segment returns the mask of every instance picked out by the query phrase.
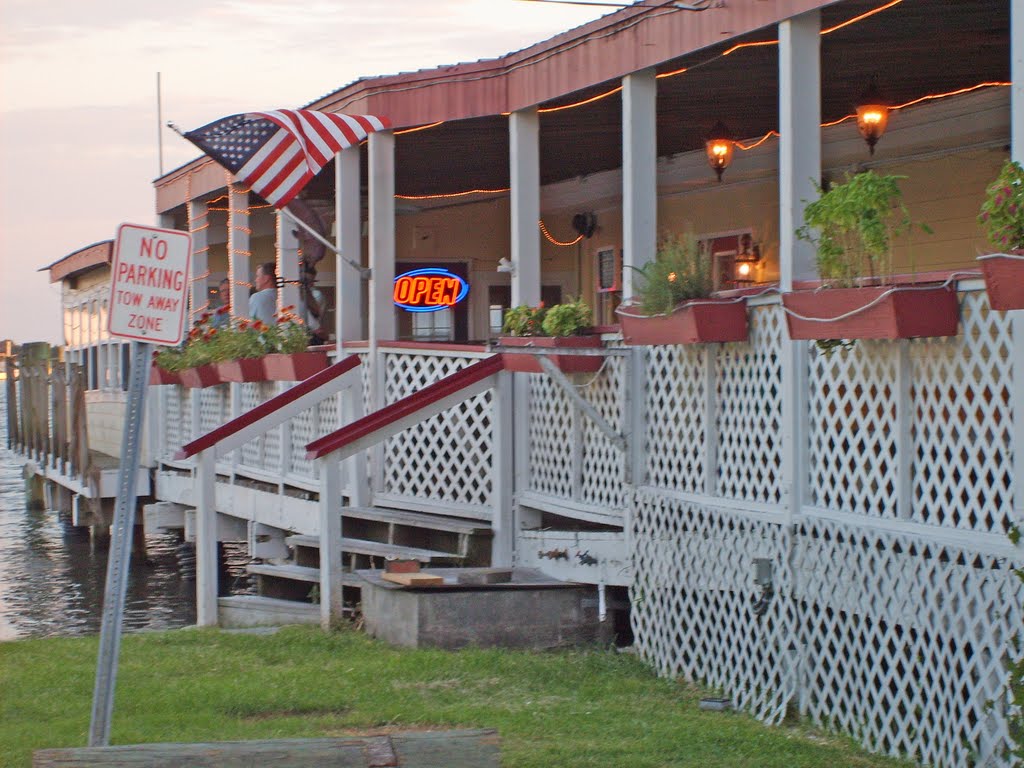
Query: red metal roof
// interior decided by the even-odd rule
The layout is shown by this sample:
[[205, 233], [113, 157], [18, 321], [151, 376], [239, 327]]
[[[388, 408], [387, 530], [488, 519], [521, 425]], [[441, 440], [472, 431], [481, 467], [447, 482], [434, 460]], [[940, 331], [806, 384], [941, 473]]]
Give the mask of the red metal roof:
[[[308, 108], [334, 112], [362, 113], [386, 115], [396, 129], [436, 122], [503, 114], [556, 99], [717, 44], [749, 34], [805, 12], [840, 2], [835, 0], [732, 0], [722, 7], [698, 13], [675, 8], [667, 1], [661, 6], [629, 6], [541, 42], [497, 58], [385, 76], [362, 78], [309, 104]], [[185, 200], [185, 178], [191, 173], [190, 191], [193, 198], [225, 186], [223, 171], [204, 156], [157, 179], [157, 211], [166, 211]]]
[[71, 253], [46, 267], [42, 267], [39, 271], [49, 270], [50, 283], [57, 282], [66, 278], [71, 277], [98, 266], [111, 264], [112, 256], [113, 240], [106, 240], [85, 247]]

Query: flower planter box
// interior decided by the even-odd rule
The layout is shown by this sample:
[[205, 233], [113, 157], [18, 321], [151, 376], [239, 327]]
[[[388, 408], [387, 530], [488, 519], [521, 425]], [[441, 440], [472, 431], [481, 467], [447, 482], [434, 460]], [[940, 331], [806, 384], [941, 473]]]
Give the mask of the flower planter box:
[[617, 310], [621, 325], [624, 343], [628, 345], [663, 345], [746, 341], [748, 337], [748, 325], [745, 301], [732, 299], [700, 299], [683, 303], [670, 313], [663, 315], [642, 316], [634, 306], [626, 305]]
[[266, 379], [273, 381], [301, 381], [327, 368], [329, 363], [326, 352], [301, 352], [290, 354], [276, 353], [266, 355], [262, 358]]
[[209, 364], [193, 368], [185, 369], [180, 372], [181, 383], [186, 387], [193, 388], [205, 388], [223, 383], [219, 373], [215, 364]]
[[240, 358], [235, 360], [223, 361], [216, 364], [221, 380], [225, 382], [254, 382], [263, 381], [267, 379], [262, 358]]
[[790, 338], [803, 340], [854, 339], [891, 339], [952, 336], [957, 334], [959, 308], [956, 290], [951, 286], [932, 286], [909, 285], [905, 286], [880, 286], [849, 288], [833, 288], [783, 293], [782, 298]]
[[149, 380], [149, 384], [154, 385], [173, 385], [182, 384], [179, 372], [172, 372], [165, 370], [154, 364], [151, 367]]
[[1024, 309], [1024, 250], [1015, 250], [1005, 254], [989, 254], [979, 258], [983, 273], [990, 305], [994, 309], [1004, 311], [1016, 309]]
[[[568, 349], [602, 349], [602, 342], [600, 336], [570, 336], [568, 337], [501, 337], [498, 343], [510, 347], [527, 347]], [[601, 368], [604, 358], [596, 355], [582, 355], [560, 354], [548, 356], [563, 373], [593, 373]], [[505, 356], [504, 360], [506, 370], [517, 372], [542, 373], [543, 370], [537, 358], [527, 354], [512, 353]]]

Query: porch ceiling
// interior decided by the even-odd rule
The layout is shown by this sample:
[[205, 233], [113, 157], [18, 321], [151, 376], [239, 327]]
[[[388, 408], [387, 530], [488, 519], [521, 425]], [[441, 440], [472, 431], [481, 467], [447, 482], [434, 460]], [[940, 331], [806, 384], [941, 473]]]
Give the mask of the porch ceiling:
[[[825, 123], [852, 114], [855, 102], [875, 74], [884, 96], [897, 105], [931, 94], [948, 92], [987, 81], [1010, 81], [1009, 0], [905, 0], [897, 6], [822, 36], [822, 112]], [[657, 128], [659, 157], [703, 149], [707, 130], [721, 119], [739, 139], [752, 139], [778, 128], [778, 46], [747, 47], [726, 56], [719, 55], [739, 43], [775, 39], [776, 28], [769, 29], [664, 63], [657, 71], [664, 74], [687, 66], [687, 73], [658, 79]], [[444, 123], [435, 128], [399, 135], [396, 141], [396, 192], [401, 195], [434, 195], [477, 189], [500, 189], [509, 187], [508, 117], [490, 116]], [[583, 106], [540, 114], [541, 183], [547, 184], [621, 167], [621, 99], [618, 93]], [[880, 6], [882, 0], [851, 0], [822, 8], [822, 29], [827, 29]], [[619, 86], [611, 81], [540, 107], [544, 108], [578, 102]], [[334, 174], [324, 170], [314, 182], [313, 196], [331, 197]]]
[[[983, 82], [1009, 80], [1009, 0], [906, 0], [898, 5], [822, 37], [822, 110], [824, 122], [850, 115], [855, 101], [875, 74], [883, 94], [894, 104]], [[724, 57], [719, 55], [740, 41], [734, 40], [661, 65], [659, 74], [687, 67], [687, 73], [658, 80], [658, 156], [703, 149], [706, 131], [720, 118], [740, 138], [759, 137], [778, 127], [778, 48], [774, 45], [744, 48]], [[509, 184], [507, 118], [500, 115], [445, 123], [432, 129], [397, 136], [396, 152], [396, 192], [408, 195], [442, 194], [467, 190], [506, 188]], [[545, 184], [621, 167], [621, 101], [619, 93], [580, 107], [540, 115], [541, 181]], [[822, 8], [822, 28], [827, 29], [880, 6], [880, 0], [851, 0]], [[557, 106], [589, 98], [618, 86], [610, 82], [542, 106]], [[776, 28], [767, 28], [742, 40], [746, 42], [775, 39]], [[317, 183], [328, 196], [333, 174], [322, 173]]]

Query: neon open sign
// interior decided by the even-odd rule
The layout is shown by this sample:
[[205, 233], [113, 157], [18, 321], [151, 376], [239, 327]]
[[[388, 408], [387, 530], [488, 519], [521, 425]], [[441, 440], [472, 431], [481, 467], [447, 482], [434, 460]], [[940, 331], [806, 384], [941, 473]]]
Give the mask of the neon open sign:
[[447, 270], [439, 268], [424, 268], [403, 273], [394, 279], [393, 302], [399, 307], [411, 312], [432, 312], [452, 307], [467, 296], [469, 289], [468, 283], [461, 277]]

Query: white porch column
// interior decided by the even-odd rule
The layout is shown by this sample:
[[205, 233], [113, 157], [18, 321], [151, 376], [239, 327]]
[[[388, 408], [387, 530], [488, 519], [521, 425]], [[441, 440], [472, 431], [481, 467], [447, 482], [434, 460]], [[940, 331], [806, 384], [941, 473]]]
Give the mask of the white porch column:
[[293, 306], [298, 307], [300, 295], [297, 282], [299, 275], [298, 239], [296, 233], [297, 225], [288, 217], [279, 211], [276, 215], [276, 261], [278, 278], [285, 281], [284, 285], [278, 289], [278, 300], [277, 307], [278, 311], [285, 306]]
[[814, 248], [810, 242], [797, 240], [794, 233], [803, 223], [804, 201], [816, 200], [817, 192], [812, 180], [821, 180], [820, 12], [813, 11], [779, 24], [779, 115], [780, 135], [779, 149], [780, 243], [780, 286], [783, 291], [792, 290], [793, 280], [812, 279], [817, 276]]
[[370, 267], [372, 271], [370, 283], [369, 334], [372, 350], [381, 340], [393, 340], [396, 335], [395, 311], [392, 300], [395, 271], [395, 164], [394, 160], [395, 138], [391, 131], [379, 131], [369, 135], [369, 207]]
[[511, 306], [538, 305], [541, 299], [540, 235], [538, 223], [540, 216], [539, 123], [539, 117], [535, 107], [511, 113], [509, 122], [510, 156], [511, 260], [514, 266], [511, 282]]
[[188, 204], [188, 227], [192, 236], [192, 248], [190, 286], [190, 302], [188, 327], [193, 326], [203, 311], [207, 309], [208, 296], [206, 275], [208, 271], [209, 237], [208, 238], [210, 221], [207, 202], [200, 200], [190, 200]]
[[[780, 195], [780, 231], [781, 287], [783, 291], [792, 289], [793, 281], [816, 277], [814, 248], [810, 243], [796, 240], [794, 232], [803, 222], [804, 200], [814, 200], [817, 194], [812, 180], [821, 177], [820, 80], [820, 12], [813, 11], [779, 24]], [[808, 352], [807, 341], [784, 341], [782, 352], [782, 503], [788, 522], [801, 510], [804, 499], [808, 464], [807, 435], [807, 398]]]
[[[1011, 158], [1024, 164], [1024, 0], [1011, 0], [1011, 77], [1013, 84], [1011, 90]], [[1024, 407], [1014, 407], [1013, 471], [1014, 525], [1024, 525]], [[1013, 338], [1013, 402], [1019, 405], [1024, 402], [1024, 309], [1012, 311], [1011, 330]]]
[[622, 80], [623, 167], [623, 297], [632, 298], [634, 273], [629, 267], [641, 267], [654, 258], [657, 246], [656, 107], [656, 81], [654, 68], [629, 74]]
[[197, 458], [195, 482], [198, 493], [196, 509], [196, 529], [195, 533], [197, 626], [216, 626], [218, 622], [218, 540], [217, 515], [215, 499], [216, 471], [214, 448], [200, 452]]
[[228, 278], [230, 282], [231, 317], [247, 316], [250, 291], [249, 288], [252, 282], [251, 245], [251, 225], [249, 209], [249, 192], [238, 184], [231, 184], [229, 188], [228, 241]]
[[361, 207], [360, 184], [360, 150], [355, 147], [335, 155], [335, 183], [336, 187], [335, 208], [335, 241], [339, 252], [335, 257], [336, 283], [336, 323], [335, 332], [339, 353], [344, 342], [363, 339], [364, 312], [362, 294], [362, 277], [348, 261], [362, 264]]

